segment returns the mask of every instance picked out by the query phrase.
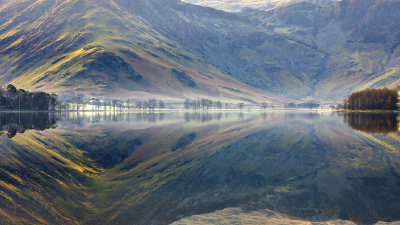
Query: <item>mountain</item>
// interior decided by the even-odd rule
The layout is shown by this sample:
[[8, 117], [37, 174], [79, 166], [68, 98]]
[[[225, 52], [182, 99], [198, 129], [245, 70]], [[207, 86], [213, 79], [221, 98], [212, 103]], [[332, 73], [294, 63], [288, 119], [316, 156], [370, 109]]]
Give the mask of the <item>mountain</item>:
[[290, 99], [309, 100], [340, 101], [352, 91], [372, 87], [390, 86], [394, 87], [400, 84], [400, 29], [399, 0], [343, 0], [334, 5], [323, 6], [307, 2], [288, 4], [268, 10], [246, 9], [239, 13], [230, 13], [206, 7], [192, 5], [176, 0], [41, 0], [1, 0], [0, 5], [0, 84], [12, 83], [19, 87], [31, 90], [43, 90], [71, 94], [81, 93], [91, 95], [145, 98], [158, 97], [173, 100], [206, 96], [215, 99], [234, 99], [238, 101], [273, 101], [282, 104]]
[[[172, 100], [181, 99], [187, 97], [199, 97], [204, 96], [222, 99], [234, 99], [246, 101], [250, 98], [255, 101], [277, 101], [281, 99], [241, 83], [213, 67], [202, 62], [194, 55], [172, 40], [164, 36], [136, 15], [122, 8], [125, 2], [81, 0], [62, 1], [58, 0], [49, 0], [39, 1], [31, 0], [3, 1], [1, 3], [0, 19], [0, 70], [2, 75], [0, 81], [2, 85], [12, 83], [18, 87], [33, 90], [55, 91], [68, 94], [78, 93], [107, 96], [133, 96], [137, 98], [157, 97]], [[135, 1], [135, 7], [146, 7], [151, 2], [145, 1]], [[155, 2], [151, 4], [160, 4]]]
[[[313, 89], [312, 98], [326, 97], [338, 99], [352, 91], [387, 86], [392, 88], [399, 84], [400, 73], [399, 66], [400, 23], [399, 16], [400, 1], [396, 0], [390, 1], [372, 0], [368, 1], [354, 0], [342, 0], [334, 6], [328, 7], [320, 7], [312, 4], [304, 3], [290, 5], [266, 12], [265, 11], [249, 10], [245, 13], [247, 17], [255, 18], [266, 27], [281, 36], [308, 47], [312, 53], [311, 60], [320, 60], [319, 64], [321, 69], [313, 74], [307, 74], [315, 83], [311, 85]], [[287, 60], [296, 65], [297, 58]], [[298, 72], [305, 71], [301, 68]], [[304, 54], [300, 57], [308, 56]], [[305, 65], [308, 69], [310, 65]]]

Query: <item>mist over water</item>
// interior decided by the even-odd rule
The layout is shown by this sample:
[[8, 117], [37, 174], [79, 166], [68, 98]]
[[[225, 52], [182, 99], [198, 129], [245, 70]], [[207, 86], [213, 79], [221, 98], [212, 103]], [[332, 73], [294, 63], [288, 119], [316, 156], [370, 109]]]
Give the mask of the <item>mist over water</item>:
[[232, 207], [237, 207], [252, 211], [267, 209], [305, 220], [324, 221], [335, 219], [349, 220], [359, 224], [372, 224], [378, 221], [400, 221], [400, 145], [399, 116], [395, 114], [344, 114], [338, 113], [290, 112], [231, 113], [222, 111], [213, 113], [203, 112], [138, 114], [102, 113], [95, 112], [50, 114], [44, 113], [28, 114], [0, 114], [1, 129], [5, 135], [0, 136], [0, 212], [1, 221], [36, 221], [91, 224], [169, 224], [182, 218]]
[[58, 123], [63, 125], [70, 124], [74, 124], [79, 126], [112, 124], [114, 122], [122, 122], [130, 124], [138, 122], [146, 122], [161, 125], [165, 119], [165, 123], [176, 122], [180, 120], [184, 123], [196, 122], [200, 123], [211, 122], [223, 122], [230, 121], [235, 118], [239, 121], [246, 119], [254, 119], [258, 117], [262, 118], [266, 122], [276, 119], [277, 115], [279, 120], [285, 121], [288, 119], [300, 119], [319, 120], [325, 117], [335, 117], [339, 120], [343, 118], [343, 122], [349, 125], [353, 130], [357, 130], [375, 134], [388, 134], [398, 132], [400, 123], [400, 116], [396, 113], [337, 113], [299, 112], [278, 112], [274, 113], [268, 112], [253, 113], [247, 112], [220, 112], [194, 111], [196, 112], [162, 113], [164, 112], [152, 113], [136, 113], [114, 112], [81, 112], [47, 113], [35, 112], [37, 113], [4, 113], [0, 114], [0, 123], [1, 131], [7, 131], [14, 134], [11, 137], [15, 136], [15, 131], [22, 133], [28, 130], [39, 130], [54, 129], [58, 127]]

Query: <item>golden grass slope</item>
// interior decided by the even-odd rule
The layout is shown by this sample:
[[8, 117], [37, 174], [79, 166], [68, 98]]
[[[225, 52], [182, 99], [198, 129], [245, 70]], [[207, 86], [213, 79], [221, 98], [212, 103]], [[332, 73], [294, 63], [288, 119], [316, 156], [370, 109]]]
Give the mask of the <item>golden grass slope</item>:
[[[50, 0], [36, 1], [22, 1], [18, 4], [28, 4], [27, 8], [19, 9], [17, 4], [2, 3], [0, 10], [1, 18], [5, 20], [0, 27], [0, 36], [4, 43], [0, 49], [0, 65], [4, 74], [0, 79], [3, 84], [12, 83], [20, 88], [31, 90], [55, 91], [59, 93], [70, 94], [82, 93], [90, 95], [103, 95], [119, 97], [148, 98], [154, 97], [166, 99], [172, 101], [181, 101], [185, 98], [194, 98], [209, 97], [222, 100], [235, 99], [239, 101], [254, 101], [279, 102], [283, 100], [265, 92], [250, 87], [222, 73], [215, 68], [199, 61], [196, 57], [127, 12], [112, 1], [73, 0], [54, 3]], [[143, 80], [133, 80], [129, 78], [132, 72], [120, 71], [116, 68], [108, 68], [104, 70], [100, 70], [93, 67], [87, 68], [88, 63], [95, 61], [104, 53], [113, 53], [115, 57], [108, 60], [121, 60], [129, 65], [134, 71], [142, 76]], [[183, 71], [197, 83], [196, 87], [189, 87], [177, 79], [171, 71], [173, 68]], [[33, 14], [34, 10], [42, 10], [41, 15]], [[19, 13], [9, 14], [11, 9], [15, 10]]]

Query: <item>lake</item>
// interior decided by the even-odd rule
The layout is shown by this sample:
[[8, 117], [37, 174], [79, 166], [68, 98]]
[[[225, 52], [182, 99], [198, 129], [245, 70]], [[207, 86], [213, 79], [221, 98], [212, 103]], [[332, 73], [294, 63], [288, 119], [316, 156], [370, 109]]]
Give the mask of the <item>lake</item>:
[[336, 224], [373, 224], [379, 221], [391, 222], [400, 220], [400, 145], [399, 116], [395, 114], [350, 114], [327, 112], [270, 111], [265, 113], [166, 113], [144, 114], [88, 113], [20, 113], [0, 114], [0, 224], [234, 224], [272, 224], [301, 223], [308, 221]]

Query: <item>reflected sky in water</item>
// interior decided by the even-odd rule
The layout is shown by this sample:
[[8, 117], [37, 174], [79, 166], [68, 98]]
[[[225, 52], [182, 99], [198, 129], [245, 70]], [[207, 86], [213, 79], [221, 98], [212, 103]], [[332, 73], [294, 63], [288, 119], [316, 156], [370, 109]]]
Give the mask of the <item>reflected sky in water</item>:
[[307, 220], [328, 220], [337, 218], [361, 224], [372, 224], [378, 221], [400, 221], [400, 151], [399, 116], [395, 114], [352, 114], [293, 112], [276, 112], [263, 113], [165, 113], [143, 114], [93, 113], [31, 114], [0, 114], [1, 130], [5, 135], [0, 136], [0, 220], [10, 224], [17, 223], [35, 224], [39, 223], [92, 224], [169, 224], [182, 218], [232, 207], [239, 207], [249, 211], [254, 211], [266, 209]]

